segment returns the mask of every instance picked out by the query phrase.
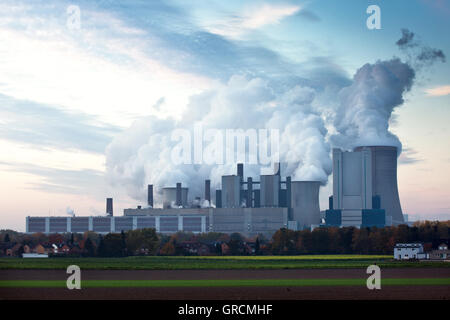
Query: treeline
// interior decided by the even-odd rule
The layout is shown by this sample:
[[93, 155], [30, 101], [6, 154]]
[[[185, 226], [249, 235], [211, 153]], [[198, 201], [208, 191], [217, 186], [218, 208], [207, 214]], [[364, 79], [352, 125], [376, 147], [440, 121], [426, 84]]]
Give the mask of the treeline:
[[437, 247], [441, 243], [448, 243], [449, 239], [450, 227], [449, 221], [441, 222], [432, 222], [426, 221], [417, 223], [411, 227], [405, 225], [401, 225], [394, 227], [374, 228], [362, 228], [360, 229], [352, 227], [340, 228], [317, 228], [312, 231], [307, 230], [299, 231], [295, 231], [284, 229], [279, 230], [273, 235], [271, 243], [271, 254], [277, 255], [284, 254], [290, 255], [295, 254], [392, 254], [395, 243], [404, 243], [419, 242], [425, 244], [425, 250], [430, 250]]
[[[287, 255], [310, 254], [392, 254], [396, 243], [420, 242], [425, 244], [425, 249], [430, 250], [437, 247], [441, 243], [449, 243], [450, 221], [440, 222], [432, 222], [426, 221], [417, 223], [413, 226], [401, 225], [396, 227], [374, 228], [317, 228], [313, 230], [294, 231], [286, 229], [280, 229], [269, 240], [262, 235], [250, 238], [246, 238], [239, 233], [225, 234], [212, 232], [199, 234], [181, 232], [171, 235], [156, 234], [155, 229], [146, 229], [132, 230], [117, 234], [113, 233], [102, 235], [92, 232], [86, 232], [82, 234], [54, 234], [46, 235], [41, 233], [29, 234], [24, 234], [8, 230], [0, 230], [0, 255], [12, 255], [19, 256], [24, 252], [44, 252], [54, 255], [96, 257], [116, 257], [142, 255]], [[58, 247], [55, 252], [54, 245]]]

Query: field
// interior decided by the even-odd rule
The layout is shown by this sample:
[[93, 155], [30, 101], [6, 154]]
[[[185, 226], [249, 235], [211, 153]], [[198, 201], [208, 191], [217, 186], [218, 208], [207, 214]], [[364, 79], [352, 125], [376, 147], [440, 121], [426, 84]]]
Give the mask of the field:
[[82, 269], [107, 270], [168, 270], [191, 269], [199, 270], [204, 269], [276, 269], [349, 268], [365, 268], [369, 265], [376, 264], [382, 268], [433, 267], [450, 267], [450, 263], [440, 262], [424, 262], [394, 261], [391, 256], [373, 255], [305, 255], [301, 256], [211, 256], [199, 257], [195, 256], [187, 257], [165, 257], [159, 256], [114, 258], [58, 258], [40, 259], [0, 258], [0, 269], [66, 269], [68, 265], [76, 264]]
[[[342, 279], [244, 279], [224, 280], [220, 279], [200, 280], [83, 280], [83, 288], [137, 288], [142, 287], [159, 288], [182, 287], [204, 287], [208, 288], [215, 287], [270, 287], [327, 286], [366, 286], [366, 279], [348, 278]], [[0, 280], [0, 288], [66, 288], [66, 281], [62, 280]], [[410, 286], [433, 285], [450, 285], [450, 278], [388, 278], [382, 280], [381, 286]]]
[[[285, 299], [293, 300], [308, 299], [450, 299], [450, 263], [442, 262], [394, 261], [390, 256], [340, 255], [305, 255], [299, 256], [177, 257], [163, 257], [159, 256], [116, 258], [64, 258], [32, 259], [4, 258], [0, 259], [0, 299], [155, 299], [159, 300], [214, 299], [262, 299], [266, 300]], [[376, 263], [381, 269], [381, 290], [368, 290], [366, 286], [367, 276], [366, 267]], [[74, 264], [81, 268], [81, 290], [68, 290], [66, 286], [67, 276], [66, 267]]]

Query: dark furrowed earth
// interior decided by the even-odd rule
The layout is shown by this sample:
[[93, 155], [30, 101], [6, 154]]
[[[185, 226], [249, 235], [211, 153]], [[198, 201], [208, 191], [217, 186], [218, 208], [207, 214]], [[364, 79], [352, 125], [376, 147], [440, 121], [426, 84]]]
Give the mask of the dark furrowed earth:
[[[369, 299], [441, 299], [450, 300], [450, 286], [443, 285], [439, 286], [429, 285], [425, 286], [385, 286], [380, 290], [369, 290], [365, 287], [355, 286], [323, 286], [310, 287], [306, 286], [298, 287], [294, 286], [266, 287], [208, 287], [194, 288], [190, 287], [152, 288], [86, 288], [79, 290], [70, 290], [63, 288], [0, 288], [0, 299], [123, 299], [140, 300], [144, 299], [171, 300], [233, 300], [242, 299], [261, 300], [338, 299]], [[364, 269], [291, 269], [287, 270], [81, 270], [81, 280], [194, 280], [208, 279], [321, 279], [360, 278], [365, 280], [368, 276]], [[381, 270], [381, 278], [450, 278], [450, 268], [393, 268]], [[0, 270], [0, 280], [65, 280], [68, 276], [64, 270]]]
[[[324, 279], [343, 278], [367, 278], [366, 269], [285, 269], [277, 270], [271, 269], [269, 270], [81, 270], [81, 279], [90, 280], [178, 280], [215, 279], [307, 279], [320, 278]], [[29, 269], [23, 270], [8, 269], [4, 270], [0, 270], [0, 280], [63, 280], [67, 279], [68, 275], [65, 270], [45, 270]], [[450, 268], [386, 268], [381, 270], [381, 276], [387, 278], [443, 278], [450, 277]]]
[[241, 287], [205, 288], [92, 288], [77, 290], [71, 290], [59, 288], [0, 288], [0, 298], [5, 299], [23, 299], [44, 300], [49, 299], [53, 300], [68, 299], [94, 300], [98, 299], [129, 300], [323, 300], [372, 300], [376, 299], [415, 300], [450, 300], [450, 289], [446, 286], [428, 286], [424, 287], [404, 286], [389, 286], [376, 291], [361, 287], [258, 287]]

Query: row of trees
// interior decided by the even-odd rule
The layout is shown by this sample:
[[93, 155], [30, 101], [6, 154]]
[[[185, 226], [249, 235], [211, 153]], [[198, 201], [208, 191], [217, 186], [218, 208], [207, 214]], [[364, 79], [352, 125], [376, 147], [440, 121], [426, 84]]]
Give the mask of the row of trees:
[[10, 247], [14, 244], [26, 245], [32, 248], [38, 244], [50, 246], [54, 244], [69, 247], [71, 255], [110, 257], [116, 257], [134, 255], [187, 255], [191, 254], [232, 255], [262, 254], [266, 255], [319, 254], [392, 254], [395, 243], [418, 242], [425, 243], [427, 249], [435, 248], [442, 242], [448, 243], [450, 231], [450, 221], [442, 222], [426, 222], [417, 223], [411, 227], [401, 225], [396, 227], [374, 228], [317, 228], [312, 231], [308, 230], [296, 231], [281, 229], [274, 234], [271, 239], [267, 239], [262, 235], [248, 239], [237, 233], [231, 235], [213, 232], [200, 234], [185, 233], [181, 232], [169, 236], [156, 233], [155, 229], [146, 229], [132, 230], [118, 234], [108, 234], [104, 236], [93, 232], [86, 232], [82, 234], [55, 234], [47, 235], [40, 233], [29, 235], [7, 230], [0, 231], [0, 248]]
[[362, 228], [360, 229], [352, 227], [344, 228], [317, 228], [312, 232], [308, 230], [299, 231], [295, 231], [284, 229], [279, 230], [273, 235], [271, 245], [271, 254], [392, 254], [395, 243], [401, 243], [420, 242], [425, 244], [427, 249], [435, 248], [442, 242], [448, 243], [450, 230], [450, 225], [449, 221], [443, 222], [430, 222], [426, 221], [413, 226], [401, 225], [396, 227], [372, 228]]

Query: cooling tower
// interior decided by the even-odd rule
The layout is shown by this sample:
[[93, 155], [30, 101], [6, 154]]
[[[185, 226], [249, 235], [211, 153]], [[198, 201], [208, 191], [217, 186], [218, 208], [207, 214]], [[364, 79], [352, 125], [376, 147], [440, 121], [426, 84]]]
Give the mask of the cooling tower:
[[[167, 188], [163, 188], [163, 208], [167, 209], [168, 208], [172, 208], [176, 206], [177, 200], [177, 188], [175, 187], [165, 187]], [[188, 188], [183, 187], [182, 189], [181, 187], [181, 206], [186, 206], [187, 204]]]
[[291, 207], [293, 220], [297, 221], [300, 228], [309, 228], [311, 225], [320, 223], [319, 191], [320, 185], [320, 181], [291, 181]]
[[404, 222], [398, 191], [397, 178], [397, 148], [389, 146], [363, 146], [361, 147], [356, 147], [354, 151], [371, 150], [372, 180], [372, 196], [380, 196], [380, 207], [385, 210], [387, 217], [391, 215], [393, 224], [400, 224]]

